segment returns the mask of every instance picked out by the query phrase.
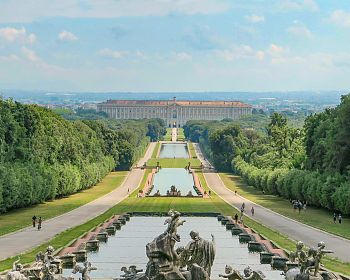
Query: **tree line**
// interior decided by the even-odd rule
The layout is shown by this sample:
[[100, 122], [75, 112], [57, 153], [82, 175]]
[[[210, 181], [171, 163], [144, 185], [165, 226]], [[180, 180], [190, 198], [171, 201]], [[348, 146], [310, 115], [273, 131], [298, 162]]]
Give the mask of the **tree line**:
[[94, 121], [89, 112], [89, 119], [80, 118], [72, 121], [67, 120], [50, 110], [36, 105], [26, 105], [10, 100], [0, 100], [0, 212], [5, 212], [17, 208], [24, 207], [71, 194], [90, 187], [101, 181], [103, 177], [112, 170], [128, 170], [143, 153], [148, 144], [149, 140], [156, 141], [165, 134], [165, 124], [160, 120], [140, 120], [120, 121], [103, 118]]
[[[248, 126], [246, 120], [213, 122], [188, 122], [184, 128], [185, 136], [192, 141], [199, 142], [205, 154], [219, 171], [233, 172], [242, 176], [247, 183], [256, 187], [268, 194], [276, 194], [288, 199], [297, 199], [318, 207], [322, 207], [334, 211], [339, 211], [345, 214], [350, 214], [350, 184], [349, 179], [350, 157], [350, 95], [342, 97], [340, 105], [335, 108], [327, 109], [323, 112], [311, 115], [306, 118], [303, 127], [297, 127], [290, 125], [286, 116], [278, 113], [271, 114], [267, 126], [265, 120], [260, 125]], [[264, 120], [265, 118], [258, 114], [250, 118]]]

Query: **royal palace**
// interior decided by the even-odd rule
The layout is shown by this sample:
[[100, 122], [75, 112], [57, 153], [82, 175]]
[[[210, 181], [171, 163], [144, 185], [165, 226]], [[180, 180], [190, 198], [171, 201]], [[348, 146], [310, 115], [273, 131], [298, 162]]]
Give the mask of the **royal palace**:
[[180, 127], [190, 120], [221, 120], [226, 118], [237, 119], [241, 117], [252, 113], [252, 106], [238, 101], [201, 101], [177, 100], [175, 98], [172, 100], [151, 100], [147, 101], [143, 100], [110, 100], [97, 105], [97, 110], [105, 112], [112, 118], [119, 119], [142, 119], [159, 118], [164, 120], [169, 127]]

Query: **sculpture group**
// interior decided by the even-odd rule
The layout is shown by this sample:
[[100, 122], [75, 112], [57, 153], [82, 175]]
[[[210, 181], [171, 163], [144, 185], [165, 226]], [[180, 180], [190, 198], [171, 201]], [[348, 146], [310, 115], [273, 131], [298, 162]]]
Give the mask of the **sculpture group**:
[[[52, 246], [48, 246], [48, 247], [44, 253], [40, 252], [36, 256], [36, 261], [30, 266], [25, 268], [22, 264], [21, 265], [18, 258], [13, 264], [12, 270], [8, 272], [5, 278], [1, 278], [1, 280], [66, 280], [74, 280], [74, 277], [66, 277], [62, 276], [62, 270], [61, 259], [54, 257], [54, 249]], [[80, 273], [81, 277], [78, 279], [85, 280], [91, 280], [90, 276], [90, 272], [98, 268], [93, 267], [89, 261], [85, 261], [83, 266], [76, 264], [73, 268], [72, 274]]]
[[313, 248], [309, 248], [306, 252], [304, 249], [304, 244], [300, 240], [296, 245], [296, 251], [290, 254], [290, 262], [296, 264], [296, 267], [289, 269], [285, 274], [285, 278], [288, 280], [332, 280], [341, 279], [333, 273], [326, 271], [321, 271], [321, 261], [324, 256], [329, 253], [334, 253], [330, 250], [326, 250], [324, 241], [318, 242], [317, 249]]
[[183, 225], [186, 221], [180, 219], [180, 212], [169, 210], [169, 218], [164, 222], [167, 226], [166, 230], [152, 241], [146, 245], [146, 252], [148, 259], [147, 267], [144, 273], [140, 273], [141, 271], [134, 273], [130, 270], [122, 276], [122, 279], [143, 280], [210, 280], [211, 268], [215, 258], [215, 249], [214, 236], [210, 241], [202, 239], [197, 231], [191, 231], [190, 235], [192, 240], [186, 247], [181, 247], [175, 248], [176, 243], [180, 242], [180, 236], [177, 231], [178, 227]]

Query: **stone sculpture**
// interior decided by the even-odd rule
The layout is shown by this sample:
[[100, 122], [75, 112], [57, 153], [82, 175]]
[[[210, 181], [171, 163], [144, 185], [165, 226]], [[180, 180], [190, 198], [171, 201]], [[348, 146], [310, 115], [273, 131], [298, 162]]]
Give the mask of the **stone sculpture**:
[[261, 280], [265, 278], [264, 274], [260, 271], [256, 271], [252, 270], [249, 266], [244, 269], [243, 274], [243, 275], [238, 271], [232, 268], [231, 266], [227, 265], [225, 267], [225, 274], [219, 274], [219, 277], [226, 278], [227, 278], [230, 280]]
[[90, 273], [93, 270], [97, 270], [97, 268], [92, 266], [90, 262], [86, 261], [84, 263], [84, 267], [78, 266], [80, 265], [75, 265], [72, 272], [73, 274], [80, 273], [81, 273], [81, 278], [79, 279], [86, 280], [91, 280]]
[[146, 253], [149, 260], [144, 274], [141, 270], [137, 270], [135, 266], [129, 268], [123, 267], [124, 274], [121, 279], [140, 280], [209, 280], [210, 272], [215, 256], [215, 250], [214, 239], [212, 236], [212, 241], [207, 241], [201, 238], [197, 232], [193, 231], [190, 233], [192, 240], [185, 248], [181, 247], [175, 248], [176, 243], [180, 241], [180, 236], [177, 231], [178, 227], [183, 225], [185, 221], [180, 218], [181, 214], [171, 209], [168, 213], [170, 217], [163, 223], [167, 226], [166, 230], [152, 241], [146, 245]]
[[24, 275], [23, 266], [19, 261], [21, 260], [19, 259], [13, 263], [12, 271], [8, 272], [6, 279], [9, 280], [27, 280], [27, 277]]
[[298, 263], [298, 267], [293, 268], [288, 270], [285, 274], [285, 278], [288, 280], [331, 280], [342, 279], [333, 273], [326, 271], [320, 271], [321, 261], [324, 255], [330, 253], [334, 252], [330, 250], [325, 250], [325, 243], [321, 241], [318, 244], [317, 249], [311, 248], [308, 250], [307, 255], [303, 249], [303, 244], [300, 240], [296, 245], [297, 251], [290, 254], [290, 261]]

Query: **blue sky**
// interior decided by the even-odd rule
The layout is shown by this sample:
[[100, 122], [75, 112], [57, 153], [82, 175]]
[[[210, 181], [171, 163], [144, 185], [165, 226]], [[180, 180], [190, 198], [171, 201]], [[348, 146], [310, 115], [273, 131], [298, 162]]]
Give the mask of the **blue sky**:
[[0, 0], [0, 89], [40, 89], [58, 91], [216, 91], [338, 90], [350, 89], [350, 1], [345, 0], [139, 0]]

